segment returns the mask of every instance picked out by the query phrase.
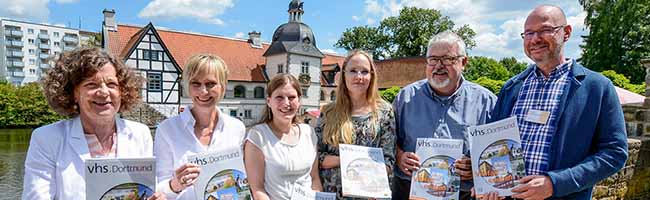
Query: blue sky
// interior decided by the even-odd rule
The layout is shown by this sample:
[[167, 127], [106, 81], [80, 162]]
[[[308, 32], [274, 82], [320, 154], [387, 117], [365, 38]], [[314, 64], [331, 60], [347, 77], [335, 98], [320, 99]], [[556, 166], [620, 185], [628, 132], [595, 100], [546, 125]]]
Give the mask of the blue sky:
[[[0, 17], [66, 26], [77, 28], [80, 23], [83, 30], [100, 31], [103, 18], [102, 10], [106, 8], [115, 9], [117, 22], [122, 24], [144, 25], [152, 21], [155, 27], [233, 37], [246, 38], [249, 31], [262, 31], [262, 39], [269, 42], [274, 30], [280, 25], [288, 21], [287, 11], [290, 0], [116, 0], [112, 1], [100, 0], [0, 0]], [[477, 46], [469, 54], [498, 58], [514, 56], [522, 61], [530, 62], [523, 52], [522, 42], [518, 34], [522, 31], [525, 17], [532, 8], [541, 4], [551, 4], [561, 6], [567, 15], [568, 21], [574, 28], [574, 32], [565, 49], [565, 54], [574, 58], [580, 57], [582, 38], [578, 36], [587, 34], [583, 24], [585, 13], [576, 1], [551, 0], [537, 1], [502, 0], [327, 0], [303, 0], [305, 13], [302, 20], [314, 30], [318, 47], [323, 51], [344, 54], [345, 50], [333, 47], [345, 28], [365, 25], [376, 26], [383, 18], [397, 15], [400, 9], [406, 6], [437, 9], [455, 21], [457, 25], [468, 24], [477, 32]]]

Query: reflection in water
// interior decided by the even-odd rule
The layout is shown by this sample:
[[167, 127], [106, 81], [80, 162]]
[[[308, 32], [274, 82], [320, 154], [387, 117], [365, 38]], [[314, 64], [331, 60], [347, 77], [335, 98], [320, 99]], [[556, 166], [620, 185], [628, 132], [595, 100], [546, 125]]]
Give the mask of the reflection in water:
[[22, 186], [24, 171], [24, 162], [31, 134], [31, 129], [0, 129], [0, 200], [19, 199], [22, 192]]

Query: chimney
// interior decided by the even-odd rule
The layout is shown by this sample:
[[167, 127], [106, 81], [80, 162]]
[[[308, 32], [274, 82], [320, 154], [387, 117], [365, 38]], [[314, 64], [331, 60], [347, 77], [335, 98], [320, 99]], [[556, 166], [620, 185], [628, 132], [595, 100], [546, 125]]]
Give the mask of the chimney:
[[106, 30], [111, 31], [117, 31], [117, 25], [115, 19], [115, 10], [113, 9], [104, 9], [103, 12], [104, 17], [104, 21], [103, 24]]
[[260, 37], [261, 36], [261, 32], [260, 32], [253, 31], [248, 33], [249, 37], [249, 38], [248, 42], [252, 44], [250, 45], [255, 48], [262, 48], [262, 45]]
[[645, 80], [645, 94], [644, 107], [650, 107], [650, 58], [646, 59], [642, 59], [640, 62], [645, 68], [646, 73]]

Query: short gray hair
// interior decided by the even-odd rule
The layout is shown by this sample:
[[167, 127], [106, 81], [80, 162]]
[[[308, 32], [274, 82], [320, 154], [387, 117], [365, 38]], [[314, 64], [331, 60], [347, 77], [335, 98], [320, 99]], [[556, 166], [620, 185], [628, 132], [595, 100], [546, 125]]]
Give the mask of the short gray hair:
[[432, 36], [428, 43], [427, 48], [427, 56], [429, 53], [430, 49], [432, 45], [437, 44], [453, 44], [455, 43], [458, 47], [458, 54], [462, 56], [466, 56], [466, 45], [462, 38], [452, 31], [447, 30]]

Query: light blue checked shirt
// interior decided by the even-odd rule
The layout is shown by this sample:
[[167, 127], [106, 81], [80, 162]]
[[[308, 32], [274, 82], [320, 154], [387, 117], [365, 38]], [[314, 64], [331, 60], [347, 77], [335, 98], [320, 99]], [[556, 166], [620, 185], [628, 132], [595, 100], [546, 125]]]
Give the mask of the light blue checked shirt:
[[[522, 147], [523, 149], [527, 175], [540, 175], [547, 171], [549, 167], [549, 154], [553, 136], [556, 131], [558, 120], [558, 110], [560, 106], [562, 96], [569, 83], [571, 63], [571, 59], [567, 59], [566, 61], [554, 69], [550, 74], [548, 78], [544, 77], [540, 69], [535, 66], [535, 71], [526, 78], [519, 93], [518, 97], [511, 112], [511, 116], [516, 114], [521, 137]], [[525, 120], [526, 115], [531, 109], [550, 112], [550, 114], [546, 124], [542, 124], [531, 122]]]

